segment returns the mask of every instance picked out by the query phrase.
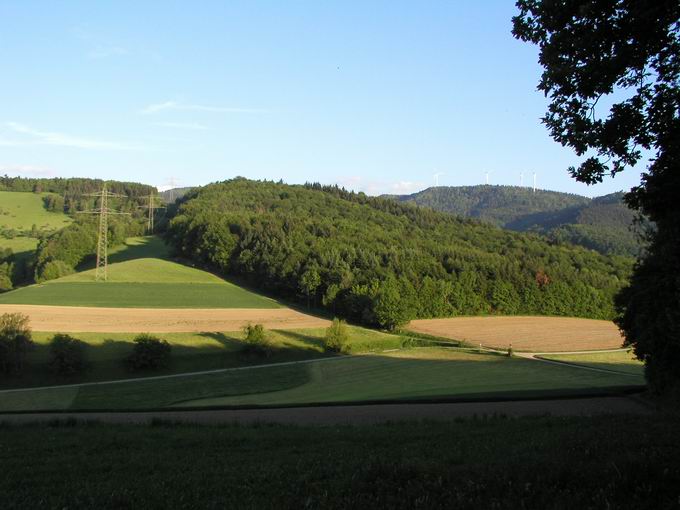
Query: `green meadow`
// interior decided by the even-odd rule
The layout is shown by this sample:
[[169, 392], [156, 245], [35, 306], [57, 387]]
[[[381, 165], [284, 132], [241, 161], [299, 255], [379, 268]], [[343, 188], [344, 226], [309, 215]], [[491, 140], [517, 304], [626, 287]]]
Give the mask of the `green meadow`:
[[0, 228], [19, 230], [30, 230], [34, 224], [38, 230], [57, 230], [67, 225], [72, 221], [69, 217], [62, 213], [52, 212], [47, 211], [43, 205], [43, 198], [49, 193], [36, 193], [0, 191]]
[[[16, 391], [0, 393], [0, 409], [4, 411], [31, 410], [128, 409], [158, 408], [172, 406], [272, 406], [340, 402], [416, 400], [438, 398], [480, 399], [541, 397], [605, 392], [644, 385], [643, 377], [581, 370], [576, 367], [550, 365], [536, 361], [452, 348], [421, 347], [390, 352], [336, 357], [304, 363], [255, 367], [212, 373], [114, 383]], [[321, 353], [312, 347], [306, 358], [318, 357]]]
[[160, 237], [150, 236], [128, 239], [125, 245], [112, 249], [109, 257], [108, 278], [106, 282], [95, 282], [94, 269], [89, 269], [55, 280], [25, 287], [0, 295], [0, 304], [17, 304], [141, 308], [281, 308], [277, 301], [252, 292], [224, 280], [210, 273], [169, 260], [167, 249]]
[[553, 354], [543, 355], [540, 357], [550, 360], [561, 361], [590, 367], [614, 371], [643, 376], [644, 372], [644, 364], [634, 357], [633, 353], [629, 351], [616, 351], [614, 352], [602, 352], [578, 354]]

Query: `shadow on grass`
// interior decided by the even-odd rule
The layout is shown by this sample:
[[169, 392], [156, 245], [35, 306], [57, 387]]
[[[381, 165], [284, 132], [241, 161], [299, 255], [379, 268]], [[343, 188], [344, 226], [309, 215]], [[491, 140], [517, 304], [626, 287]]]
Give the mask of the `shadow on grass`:
[[242, 339], [223, 333], [200, 333], [199, 336], [216, 341], [211, 345], [200, 345], [172, 344], [172, 353], [167, 366], [152, 370], [130, 371], [124, 361], [132, 352], [134, 344], [132, 339], [118, 339], [104, 338], [100, 344], [86, 344], [85, 353], [89, 368], [81, 373], [70, 376], [62, 376], [54, 372], [49, 366], [50, 356], [50, 346], [46, 343], [36, 343], [33, 349], [29, 352], [23, 372], [9, 376], [5, 375], [0, 378], [0, 390], [58, 385], [86, 383], [189, 373], [313, 359], [325, 356], [322, 349], [317, 348], [318, 343], [311, 337], [296, 335], [288, 338], [299, 340], [306, 345], [294, 345], [278, 339], [266, 357], [246, 353], [246, 344]]
[[[273, 330], [279, 335], [285, 338], [298, 341], [310, 346], [310, 347], [323, 352], [324, 348], [324, 344], [322, 339], [320, 338], [298, 332], [287, 330]], [[291, 346], [291, 344], [284, 344], [288, 346]]]

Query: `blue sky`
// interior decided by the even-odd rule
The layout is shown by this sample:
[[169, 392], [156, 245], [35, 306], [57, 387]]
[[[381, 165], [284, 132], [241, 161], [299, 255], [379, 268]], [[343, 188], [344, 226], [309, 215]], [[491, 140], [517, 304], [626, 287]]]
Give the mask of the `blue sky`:
[[515, 9], [513, 1], [225, 2], [40, 2], [0, 0], [0, 172], [30, 176], [86, 176], [137, 181], [157, 185], [199, 185], [240, 175], [256, 179], [332, 183], [373, 194], [414, 192], [432, 185], [438, 172], [440, 185], [483, 184], [487, 170], [491, 184], [519, 184], [521, 171], [526, 185], [536, 171], [539, 187], [596, 196], [637, 185], [641, 165], [593, 188], [574, 182], [565, 169], [579, 161], [570, 151], [553, 142], [539, 120], [546, 108], [546, 99], [535, 89], [540, 75], [536, 48], [513, 39], [510, 32]]

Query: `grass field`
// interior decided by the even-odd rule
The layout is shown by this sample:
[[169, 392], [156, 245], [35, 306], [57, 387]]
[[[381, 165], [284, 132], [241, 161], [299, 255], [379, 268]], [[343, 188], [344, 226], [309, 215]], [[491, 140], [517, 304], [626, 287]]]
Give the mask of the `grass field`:
[[0, 295], [0, 304], [16, 304], [138, 308], [280, 308], [279, 304], [275, 301], [237, 286], [207, 272], [167, 260], [168, 254], [164, 243], [157, 237], [130, 238], [124, 246], [113, 249], [109, 258], [109, 280], [105, 282], [94, 282], [94, 270], [87, 270], [39, 285], [33, 285]]
[[644, 364], [635, 358], [631, 351], [617, 351], [615, 352], [592, 353], [582, 354], [559, 354], [543, 355], [540, 357], [550, 360], [562, 361], [590, 367], [616, 371], [638, 375], [644, 375]]
[[62, 213], [50, 212], [45, 209], [43, 205], [43, 198], [47, 193], [8, 192], [4, 191], [0, 191], [0, 228], [20, 230], [30, 230], [34, 224], [40, 230], [57, 230], [67, 225], [72, 221], [69, 217]]
[[225, 282], [214, 284], [174, 283], [72, 282], [61, 282], [57, 280], [46, 284], [29, 286], [0, 295], [0, 304], [17, 304], [130, 308], [252, 308], [263, 309], [280, 308], [279, 304], [274, 300], [255, 294], [235, 285]]
[[624, 341], [617, 327], [609, 321], [562, 317], [485, 316], [487, 317], [462, 317], [439, 319], [414, 320], [409, 324], [408, 329], [420, 333], [466, 342], [475, 347], [479, 345], [505, 350], [511, 345], [515, 351], [549, 352], [591, 350], [620, 348]]
[[[172, 345], [172, 356], [169, 366], [161, 370], [147, 373], [130, 373], [121, 362], [132, 350], [132, 341], [136, 335], [132, 333], [76, 333], [75, 337], [88, 344], [87, 355], [91, 368], [79, 377], [64, 378], [52, 374], [47, 365], [49, 358], [49, 342], [54, 334], [45, 332], [33, 332], [35, 347], [28, 355], [26, 373], [22, 376], [4, 377], [0, 382], [0, 388], [11, 388], [79, 383], [171, 374], [245, 366], [263, 363], [274, 363], [317, 358], [324, 356], [322, 339], [325, 333], [325, 328], [269, 331], [268, 336], [274, 349], [270, 359], [247, 359], [240, 355], [243, 345], [242, 332], [194, 333], [170, 333], [156, 334]], [[403, 337], [357, 327], [349, 326], [350, 349], [354, 352], [366, 352], [400, 348], [404, 341]]]
[[[304, 364], [276, 366], [175, 378], [64, 388], [40, 389], [0, 394], [0, 409], [5, 411], [47, 409], [57, 410], [76, 409], [124, 409], [174, 406], [287, 405], [327, 402], [339, 402], [433, 398], [470, 398], [521, 397], [589, 393], [595, 390], [644, 384], [643, 378], [588, 371], [574, 367], [549, 365], [535, 361], [460, 350], [436, 348], [415, 348], [402, 351], [368, 355], [343, 357]], [[309, 353], [319, 356], [312, 346]]]
[[676, 508], [680, 494], [679, 419], [674, 416], [654, 415], [557, 418], [549, 417], [509, 419], [500, 417], [441, 422], [416, 422], [352, 427], [240, 426], [66, 424], [6, 426], [2, 427], [2, 455], [3, 475], [0, 479], [0, 503], [4, 509], [47, 508], [167, 508], [275, 508], [279, 509], [320, 508], [468, 509], [483, 508], [597, 508], [648, 509]]

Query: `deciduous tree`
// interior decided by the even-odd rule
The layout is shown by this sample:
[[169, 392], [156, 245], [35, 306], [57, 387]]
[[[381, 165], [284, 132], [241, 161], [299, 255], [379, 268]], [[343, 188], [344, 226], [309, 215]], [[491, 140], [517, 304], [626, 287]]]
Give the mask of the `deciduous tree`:
[[543, 120], [553, 138], [583, 158], [581, 164], [569, 170], [578, 181], [593, 184], [635, 165], [648, 154], [652, 155], [640, 182], [626, 197], [628, 204], [648, 217], [657, 228], [649, 234], [649, 247], [637, 265], [630, 284], [618, 297], [619, 324], [638, 357], [646, 362], [647, 378], [653, 388], [663, 390], [680, 386], [680, 211], [677, 201], [680, 196], [680, 3], [676, 0], [585, 0], [563, 1], [518, 0], [519, 13], [513, 20], [515, 37], [539, 45], [539, 60], [544, 69], [538, 88], [550, 99], [548, 111]]

